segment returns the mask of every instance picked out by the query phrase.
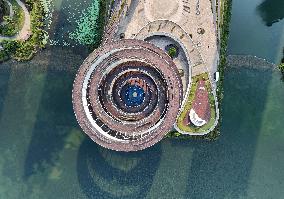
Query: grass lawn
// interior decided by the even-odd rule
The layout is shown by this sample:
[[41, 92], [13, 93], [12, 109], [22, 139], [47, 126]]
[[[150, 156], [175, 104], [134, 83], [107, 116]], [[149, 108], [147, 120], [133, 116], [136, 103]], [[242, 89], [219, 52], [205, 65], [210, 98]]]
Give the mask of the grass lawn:
[[[194, 133], [201, 133], [206, 131], [212, 127], [214, 125], [216, 116], [216, 111], [214, 95], [212, 93], [211, 85], [209, 80], [208, 73], [204, 73], [193, 77], [192, 83], [191, 90], [184, 108], [177, 120], [177, 125], [182, 131]], [[197, 127], [190, 125], [185, 125], [184, 122], [185, 117], [188, 117], [188, 113], [192, 106], [192, 103], [194, 99], [196, 90], [197, 88], [198, 81], [202, 79], [204, 79], [206, 83], [206, 88], [209, 94], [209, 99], [211, 111], [211, 117], [209, 122], [205, 125], [201, 127]]]

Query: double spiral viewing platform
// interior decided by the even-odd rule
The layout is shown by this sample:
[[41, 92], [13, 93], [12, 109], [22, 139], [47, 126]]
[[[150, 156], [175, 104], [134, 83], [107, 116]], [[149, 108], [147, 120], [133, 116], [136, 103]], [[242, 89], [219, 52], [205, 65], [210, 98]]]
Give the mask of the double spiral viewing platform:
[[[176, 14], [164, 16], [156, 1], [121, 0], [117, 2], [115, 7], [111, 11], [109, 22], [106, 27], [101, 46], [88, 56], [80, 68], [75, 79], [73, 91], [73, 105], [76, 117], [81, 127], [90, 138], [102, 146], [111, 149], [121, 151], [135, 151], [144, 149], [153, 145], [159, 141], [170, 131], [177, 131], [182, 134], [191, 135], [204, 135], [212, 131], [217, 124], [219, 115], [216, 94], [216, 82], [213, 77], [217, 71], [218, 56], [216, 31], [214, 25], [212, 12], [208, 12], [208, 8], [211, 8], [211, 2], [203, 1], [199, 5], [200, 14], [190, 12], [190, 7], [197, 7], [190, 1], [185, 5], [183, 1], [170, 2]], [[161, 0], [166, 4], [170, 0]], [[194, 117], [189, 113], [194, 113]], [[212, 23], [208, 22], [209, 18]]]

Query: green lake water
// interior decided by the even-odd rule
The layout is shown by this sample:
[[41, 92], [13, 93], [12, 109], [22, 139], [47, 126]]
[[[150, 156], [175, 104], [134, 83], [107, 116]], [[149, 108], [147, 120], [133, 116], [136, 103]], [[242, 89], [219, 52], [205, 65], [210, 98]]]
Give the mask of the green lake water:
[[[279, 71], [268, 69], [256, 69], [240, 67], [227, 68], [224, 85], [225, 94], [222, 106], [223, 116], [220, 138], [216, 141], [166, 139], [144, 151], [129, 153], [115, 152], [100, 147], [83, 134], [75, 119], [72, 108], [71, 98], [72, 84], [77, 68], [88, 54], [77, 49], [55, 46], [46, 49], [29, 62], [21, 63], [10, 61], [0, 65], [0, 199], [98, 199], [142, 198], [181, 199], [187, 198], [206, 199], [233, 199], [237, 198], [280, 199], [284, 197], [284, 85], [280, 80]], [[284, 6], [282, 0], [234, 0], [230, 39], [228, 52], [232, 54], [250, 54], [265, 58], [276, 63], [280, 61], [283, 45], [284, 22], [280, 6]], [[62, 0], [56, 6], [59, 11], [61, 5], [68, 5]]]

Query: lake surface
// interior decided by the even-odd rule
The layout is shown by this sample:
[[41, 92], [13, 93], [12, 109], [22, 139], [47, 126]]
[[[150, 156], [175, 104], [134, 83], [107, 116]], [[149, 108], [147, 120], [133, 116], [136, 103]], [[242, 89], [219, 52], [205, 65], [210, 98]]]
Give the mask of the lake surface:
[[229, 44], [229, 54], [248, 54], [255, 55], [259, 57], [264, 58], [270, 61], [275, 63], [279, 62], [283, 55], [282, 51], [284, 44], [284, 19], [283, 21], [284, 13], [284, 1], [282, 0], [233, 0], [232, 14]]
[[[7, 62], [0, 65], [0, 199], [36, 198], [49, 199], [89, 199], [144, 198], [181, 199], [185, 198], [212, 199], [235, 198], [282, 199], [284, 194], [284, 96], [284, 83], [280, 81], [280, 75], [278, 71], [267, 68], [256, 69], [241, 67], [231, 67], [227, 69], [225, 79], [225, 97], [222, 105], [223, 115], [220, 138], [216, 141], [165, 139], [156, 145], [143, 151], [131, 153], [114, 152], [100, 147], [83, 134], [74, 117], [71, 100], [72, 83], [78, 66], [88, 54], [77, 50], [54, 45], [37, 55], [32, 61], [25, 63]], [[283, 5], [283, 1], [271, 0], [234, 0], [229, 49], [229, 54], [250, 54], [259, 56], [276, 63], [280, 61], [283, 45], [284, 22], [281, 9], [278, 14], [272, 11]], [[60, 5], [67, 5], [67, 1], [57, 1], [56, 7], [60, 11]]]

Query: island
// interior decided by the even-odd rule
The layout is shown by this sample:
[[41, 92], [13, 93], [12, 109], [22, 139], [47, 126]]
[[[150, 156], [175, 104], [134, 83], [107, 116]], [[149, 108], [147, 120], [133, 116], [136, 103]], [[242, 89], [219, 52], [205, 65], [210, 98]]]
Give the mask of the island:
[[159, 0], [161, 1], [149, 0], [142, 1], [134, 0], [122, 0], [120, 1], [112, 1], [109, 6], [109, 12], [100, 47], [93, 51], [80, 67], [74, 82], [73, 93], [73, 107], [78, 122], [86, 134], [93, 140], [104, 147], [119, 151], [135, 151], [144, 149], [153, 145], [165, 137], [185, 137], [204, 138], [214, 140], [219, 136], [220, 104], [223, 90], [222, 86], [226, 56], [226, 50], [229, 27], [231, 1]]

